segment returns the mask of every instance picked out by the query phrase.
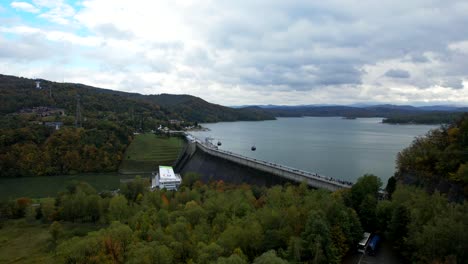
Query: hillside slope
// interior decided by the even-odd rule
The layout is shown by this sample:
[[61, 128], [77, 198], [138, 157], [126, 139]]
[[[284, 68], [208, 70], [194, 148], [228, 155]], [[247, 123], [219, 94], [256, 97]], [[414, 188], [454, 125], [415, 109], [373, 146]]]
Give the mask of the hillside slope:
[[464, 200], [468, 195], [468, 113], [465, 113], [458, 121], [448, 126], [442, 126], [438, 129], [430, 131], [426, 136], [416, 138], [411, 145], [400, 152], [397, 157], [396, 178], [404, 183], [413, 184], [424, 187], [430, 192], [438, 191], [442, 193], [446, 193], [451, 200]]
[[[132, 118], [139, 117], [146, 119], [150, 117], [163, 120], [177, 119], [195, 122], [208, 122], [250, 120], [270, 120], [275, 118], [270, 114], [261, 110], [253, 111], [247, 108], [241, 109], [235, 109], [207, 102], [199, 98], [188, 95], [171, 95], [167, 94], [155, 95], [144, 95], [133, 93], [129, 93], [87, 86], [82, 84], [60, 83], [43, 80], [41, 82], [42, 90], [35, 89], [35, 84], [33, 79], [22, 78], [4, 75], [0, 75], [0, 114], [7, 114], [16, 112], [22, 109], [40, 106], [49, 106], [63, 108], [71, 115], [75, 112], [77, 95], [79, 95], [83, 111], [86, 116], [94, 117], [100, 115], [132, 115]], [[52, 89], [52, 96], [49, 95]]]
[[[234, 109], [209, 103], [199, 98], [187, 95], [144, 95], [97, 88], [80, 84], [60, 83], [41, 80], [42, 89], [36, 89], [35, 80], [10, 76], [0, 75], [0, 177], [42, 176], [47, 175], [60, 175], [82, 173], [109, 172], [117, 171], [126, 149], [133, 139], [135, 131], [145, 131], [154, 130], [161, 125], [179, 129], [184, 126], [189, 126], [196, 122], [206, 122], [274, 119], [271, 115], [266, 114], [260, 109]], [[181, 122], [171, 122], [174, 118]]]

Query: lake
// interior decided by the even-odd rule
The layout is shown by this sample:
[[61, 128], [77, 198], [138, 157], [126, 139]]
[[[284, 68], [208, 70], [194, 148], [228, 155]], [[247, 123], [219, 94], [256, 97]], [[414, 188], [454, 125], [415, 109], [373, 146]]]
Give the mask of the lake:
[[[400, 125], [382, 124], [382, 118], [361, 118], [350, 120], [339, 117], [306, 117], [302, 118], [280, 118], [271, 121], [243, 122], [226, 122], [201, 124], [211, 131], [194, 131], [190, 133], [203, 140], [208, 136], [214, 138], [213, 143], [222, 142], [220, 148], [226, 150], [253, 158], [269, 161], [339, 179], [355, 182], [357, 178], [367, 173], [371, 173], [380, 177], [384, 185], [395, 172], [395, 162], [397, 153], [410, 144], [416, 136], [425, 135], [429, 130], [439, 127], [432, 125]], [[250, 151], [253, 144], [257, 147], [256, 151]]]

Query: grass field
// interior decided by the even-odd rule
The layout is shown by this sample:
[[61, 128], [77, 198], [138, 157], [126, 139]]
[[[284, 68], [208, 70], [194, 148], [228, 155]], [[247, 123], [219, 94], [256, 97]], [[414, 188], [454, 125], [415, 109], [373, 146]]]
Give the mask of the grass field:
[[[89, 174], [67, 175], [33, 177], [7, 178], [0, 178], [0, 199], [11, 199], [21, 197], [39, 198], [46, 197], [55, 197], [59, 191], [65, 191], [67, 186], [74, 181], [83, 181], [88, 183], [98, 191], [111, 190], [119, 189], [121, 179], [134, 178], [129, 175], [125, 176], [114, 173], [109, 174]], [[148, 175], [140, 175], [144, 177]]]
[[53, 259], [52, 254], [49, 253], [47, 248], [48, 240], [50, 236], [48, 232], [48, 225], [29, 225], [22, 221], [7, 221], [1, 229], [0, 227], [0, 263], [53, 263]]
[[136, 173], [151, 172], [161, 165], [171, 165], [177, 158], [184, 144], [183, 140], [178, 137], [169, 137], [159, 136], [152, 134], [139, 134], [135, 138], [128, 148], [125, 154], [124, 159], [120, 167], [119, 173]]
[[[0, 263], [55, 263], [53, 254], [48, 247], [50, 235], [48, 231], [49, 224], [43, 224], [38, 222], [32, 223], [27, 223], [24, 218], [19, 220], [7, 220], [0, 229]], [[103, 226], [89, 224], [67, 223], [62, 223], [64, 232], [60, 241], [65, 240], [74, 236], [82, 236], [87, 234], [88, 232], [97, 230]]]

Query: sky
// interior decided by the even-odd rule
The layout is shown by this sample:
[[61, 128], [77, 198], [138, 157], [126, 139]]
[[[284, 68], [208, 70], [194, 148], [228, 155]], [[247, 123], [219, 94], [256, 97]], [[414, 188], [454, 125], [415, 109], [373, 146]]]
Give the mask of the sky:
[[0, 0], [0, 73], [31, 78], [40, 78], [60, 82], [81, 83], [98, 87], [145, 94], [191, 94], [217, 104], [228, 105], [275, 104], [288, 105], [311, 104], [359, 104], [383, 103], [425, 105], [435, 104], [468, 105], [468, 0], [444, 0], [362, 0], [358, 1], [330, 0], [325, 1], [305, 0], [278, 1], [274, 0], [172, 0], [168, 1], [146, 0], [90, 0], [78, 1], [56, 0], [38, 0], [18, 1]]

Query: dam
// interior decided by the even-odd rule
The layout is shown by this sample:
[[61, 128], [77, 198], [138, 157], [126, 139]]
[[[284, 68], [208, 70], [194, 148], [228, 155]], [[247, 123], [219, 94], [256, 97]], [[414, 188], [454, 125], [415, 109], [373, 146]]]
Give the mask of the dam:
[[187, 133], [185, 133], [187, 144], [175, 164], [175, 170], [179, 172], [188, 172], [187, 168], [184, 168], [197, 151], [201, 152], [206, 155], [217, 158], [219, 160], [223, 160], [246, 167], [254, 171], [262, 172], [268, 175], [274, 175], [278, 178], [299, 183], [305, 182], [310, 186], [314, 188], [320, 188], [335, 191], [346, 188], [350, 188], [352, 184], [348, 182], [317, 174], [271, 162], [256, 159], [244, 156], [228, 151], [222, 150], [208, 141], [204, 142]]

